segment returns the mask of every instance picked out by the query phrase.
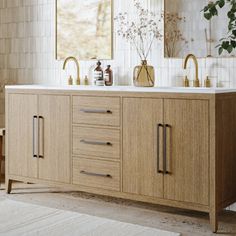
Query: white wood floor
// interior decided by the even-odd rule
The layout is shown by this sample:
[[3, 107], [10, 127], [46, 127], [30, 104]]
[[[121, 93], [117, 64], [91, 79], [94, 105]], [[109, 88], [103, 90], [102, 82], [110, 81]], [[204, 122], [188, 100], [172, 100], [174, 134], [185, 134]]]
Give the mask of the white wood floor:
[[[78, 192], [69, 192], [61, 191], [58, 189], [48, 188], [40, 185], [15, 183], [13, 185], [13, 190], [12, 194], [8, 195], [2, 189], [0, 192], [0, 201], [6, 198], [14, 200], [46, 206], [61, 209], [73, 211], [124, 222], [137, 224], [149, 227], [175, 232], [181, 232], [183, 236], [208, 236], [212, 235], [207, 214], [189, 211], [179, 210], [147, 204], [134, 202], [123, 200], [91, 195]], [[224, 211], [220, 217], [220, 227], [219, 231], [220, 235], [236, 235], [236, 212]]]

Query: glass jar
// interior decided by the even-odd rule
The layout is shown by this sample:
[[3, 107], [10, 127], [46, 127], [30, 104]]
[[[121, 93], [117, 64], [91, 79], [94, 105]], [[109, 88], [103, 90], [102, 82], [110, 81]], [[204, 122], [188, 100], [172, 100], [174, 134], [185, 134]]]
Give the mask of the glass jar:
[[136, 66], [134, 69], [133, 76], [133, 80], [134, 86], [139, 87], [153, 87], [155, 83], [155, 76], [154, 67], [147, 64], [147, 60], [142, 60], [142, 61], [141, 65]]

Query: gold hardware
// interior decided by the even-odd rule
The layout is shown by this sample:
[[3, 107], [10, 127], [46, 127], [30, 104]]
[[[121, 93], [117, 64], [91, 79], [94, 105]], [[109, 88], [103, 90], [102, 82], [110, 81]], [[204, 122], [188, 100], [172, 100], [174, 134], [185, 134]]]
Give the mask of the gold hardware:
[[86, 74], [84, 81], [85, 86], [86, 85], [90, 85], [89, 84], [88, 76]]
[[189, 78], [188, 80], [187, 76], [185, 76], [184, 83], [184, 87], [189, 87]]
[[209, 76], [207, 76], [205, 81], [204, 82], [205, 87], [209, 88], [210, 86], [211, 88], [211, 82], [209, 78]]
[[[190, 54], [186, 56], [184, 63], [184, 68], [186, 71], [188, 61], [190, 58], [193, 59], [195, 66], [195, 79], [193, 83], [193, 86], [196, 87], [200, 87], [200, 84], [198, 76], [198, 64], [196, 56], [192, 54]], [[186, 81], [186, 78], [185, 79]]]
[[73, 79], [71, 75], [68, 79], [68, 85], [73, 85]]
[[75, 62], [77, 69], [77, 75], [76, 84], [79, 85], [80, 85], [80, 69], [79, 64], [76, 58], [74, 57], [67, 57], [64, 62], [63, 66], [63, 70], [65, 70], [65, 69], [67, 62], [71, 60]]

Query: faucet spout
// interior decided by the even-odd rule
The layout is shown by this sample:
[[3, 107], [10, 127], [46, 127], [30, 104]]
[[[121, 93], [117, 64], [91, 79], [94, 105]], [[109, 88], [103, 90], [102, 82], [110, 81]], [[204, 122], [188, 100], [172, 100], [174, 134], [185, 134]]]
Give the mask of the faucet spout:
[[71, 57], [67, 57], [64, 62], [63, 65], [63, 70], [65, 70], [67, 62], [71, 60], [75, 62], [77, 70], [77, 75], [76, 84], [79, 85], [80, 85], [80, 68], [78, 60], [74, 57], [70, 56]]
[[198, 76], [198, 62], [196, 56], [192, 54], [188, 54], [185, 59], [184, 62], [184, 67], [185, 71], [187, 68], [187, 64], [190, 58], [191, 59], [192, 59], [195, 65], [195, 74], [194, 87], [200, 87], [199, 77]]

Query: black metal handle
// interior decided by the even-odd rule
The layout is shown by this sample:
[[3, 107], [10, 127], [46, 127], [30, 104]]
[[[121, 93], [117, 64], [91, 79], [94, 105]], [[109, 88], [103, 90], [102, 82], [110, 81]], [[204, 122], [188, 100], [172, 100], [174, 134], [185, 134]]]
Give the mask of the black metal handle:
[[[39, 151], [38, 150], [39, 154], [38, 157], [42, 159], [43, 157], [44, 159], [44, 117], [42, 116], [37, 117], [39, 118], [38, 121], [38, 141], [39, 139], [38, 144], [38, 149]], [[40, 128], [40, 120], [42, 120], [42, 128]], [[41, 137], [40, 136], [40, 130], [42, 130]], [[42, 152], [41, 154], [40, 152], [41, 150]]]
[[96, 141], [91, 141], [82, 139], [82, 140], [79, 141], [82, 143], [92, 145], [101, 145], [108, 146], [112, 146], [112, 143], [108, 142]]
[[108, 110], [98, 109], [81, 109], [79, 110], [85, 113], [91, 113], [106, 114], [112, 114], [112, 111]]
[[164, 138], [163, 149], [164, 163], [163, 162], [164, 169], [163, 167], [164, 171], [164, 174], [171, 174], [171, 172], [167, 170], [167, 149], [166, 151], [167, 147], [167, 128], [171, 128], [171, 125], [167, 124], [165, 124], [164, 127], [163, 140]]
[[160, 133], [159, 135], [160, 128], [164, 128], [164, 125], [162, 124], [158, 124], [157, 127], [157, 172], [159, 173], [163, 173], [163, 170], [160, 170], [160, 162], [159, 164], [160, 160], [160, 145], [159, 147], [160, 139]]
[[32, 139], [33, 143], [33, 158], [37, 158], [38, 156], [39, 155], [35, 153], [35, 120], [39, 117], [37, 116], [33, 116], [33, 141]]
[[102, 174], [90, 172], [84, 171], [80, 171], [80, 173], [85, 175], [94, 176], [107, 178], [111, 178], [113, 177], [109, 174]]

